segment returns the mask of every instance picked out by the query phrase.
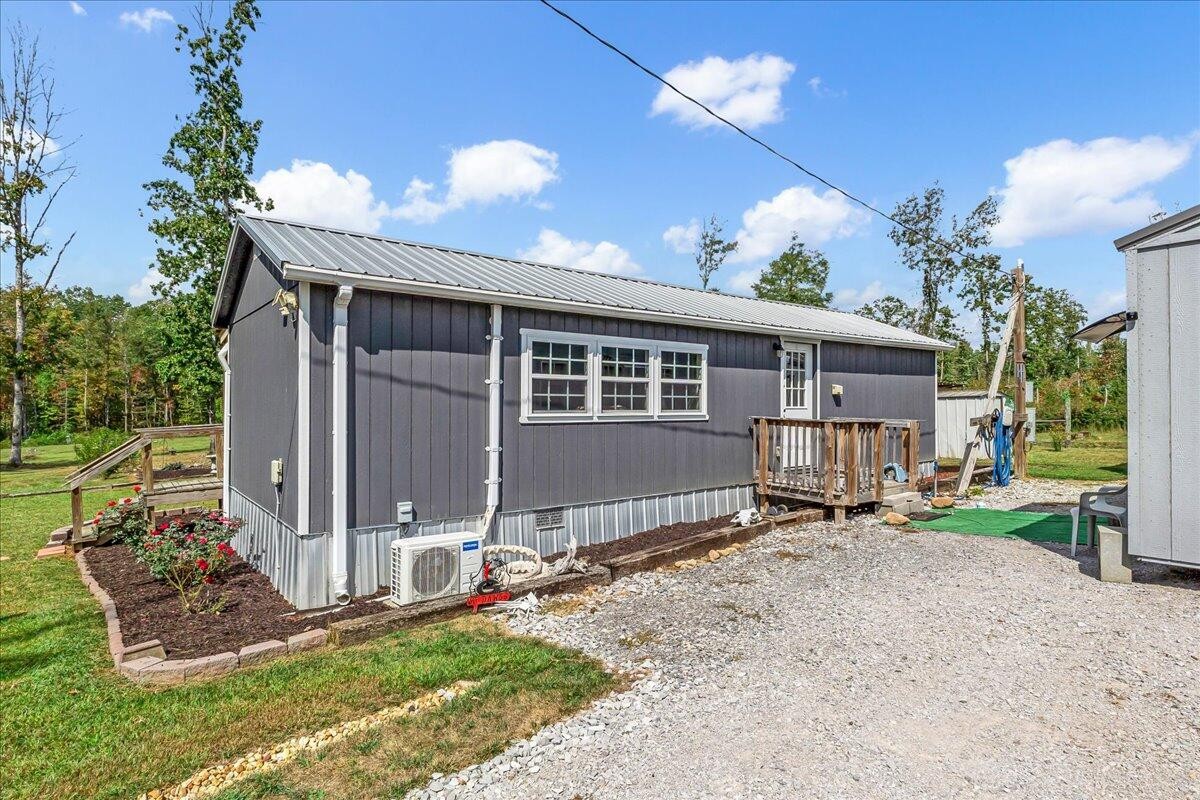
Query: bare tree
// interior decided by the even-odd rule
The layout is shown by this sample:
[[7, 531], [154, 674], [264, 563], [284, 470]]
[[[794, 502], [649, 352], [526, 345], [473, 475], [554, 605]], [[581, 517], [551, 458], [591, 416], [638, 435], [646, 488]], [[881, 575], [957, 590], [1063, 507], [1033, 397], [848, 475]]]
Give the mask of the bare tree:
[[737, 241], [728, 241], [723, 238], [723, 225], [715, 214], [709, 219], [704, 221], [696, 248], [695, 257], [703, 290], [707, 290], [711, 277], [720, 267], [728, 256], [737, 249], [738, 245]]
[[7, 70], [0, 70], [0, 253], [11, 253], [15, 272], [14, 279], [15, 314], [14, 318], [12, 438], [9, 465], [18, 466], [22, 463], [21, 445], [26, 431], [26, 310], [23, 296], [33, 280], [31, 268], [40, 258], [50, 261], [42, 285], [48, 286], [67, 246], [75, 236], [73, 232], [56, 251], [42, 235], [49, 211], [61, 191], [75, 174], [75, 167], [64, 159], [65, 146], [57, 137], [64, 112], [54, 105], [54, 83], [49, 65], [39, 57], [38, 40], [18, 23], [9, 29], [11, 63]]

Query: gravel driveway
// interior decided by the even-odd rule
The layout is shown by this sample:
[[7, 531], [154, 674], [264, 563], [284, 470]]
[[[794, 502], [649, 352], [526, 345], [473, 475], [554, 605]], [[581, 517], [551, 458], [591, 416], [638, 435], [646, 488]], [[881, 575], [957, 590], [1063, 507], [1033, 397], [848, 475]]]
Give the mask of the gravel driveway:
[[[774, 531], [739, 553], [688, 571], [637, 575], [556, 606], [559, 611], [511, 618], [513, 629], [550, 639], [643, 674], [630, 689], [512, 746], [502, 756], [453, 776], [439, 776], [412, 797], [531, 798], [871, 798], [912, 797], [1149, 798], [1200, 797], [1200, 580], [1192, 575], [1143, 564], [1132, 586], [1098, 583], [1092, 553], [1072, 562], [1063, 547], [1005, 539], [889, 529], [867, 516], [840, 525], [821, 523]], [[989, 505], [1022, 505], [1038, 498], [996, 498]]]

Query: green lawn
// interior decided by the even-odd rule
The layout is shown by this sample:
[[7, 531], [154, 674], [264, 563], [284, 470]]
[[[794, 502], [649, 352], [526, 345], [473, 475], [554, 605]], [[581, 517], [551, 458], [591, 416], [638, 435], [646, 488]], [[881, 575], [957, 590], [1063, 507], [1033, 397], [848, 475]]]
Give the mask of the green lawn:
[[[427, 779], [431, 771], [451, 772], [497, 753], [510, 742], [610, 691], [618, 681], [584, 656], [533, 640], [507, 636], [486, 621], [474, 618], [390, 636], [356, 647], [323, 651], [286, 659], [210, 682], [153, 690], [135, 686], [115, 674], [107, 652], [103, 614], [79, 580], [74, 562], [63, 558], [35, 561], [33, 555], [50, 530], [69, 519], [69, 495], [0, 499], [0, 749], [2, 798], [82, 797], [119, 798], [178, 781], [209, 763], [392, 705], [460, 679], [483, 681], [468, 700], [375, 731], [370, 742], [334, 748], [323, 757], [299, 764], [274, 777], [250, 782], [226, 796], [392, 797]], [[45, 447], [27, 469], [0, 472], [1, 490], [52, 488], [72, 466], [61, 448]], [[123, 490], [96, 491], [86, 494], [86, 513]]]
[[1126, 431], [1111, 431], [1087, 432], [1059, 450], [1055, 450], [1052, 435], [1047, 432], [1039, 432], [1038, 440], [1029, 453], [1029, 473], [1032, 477], [1081, 480], [1104, 482], [1125, 481], [1127, 474]]

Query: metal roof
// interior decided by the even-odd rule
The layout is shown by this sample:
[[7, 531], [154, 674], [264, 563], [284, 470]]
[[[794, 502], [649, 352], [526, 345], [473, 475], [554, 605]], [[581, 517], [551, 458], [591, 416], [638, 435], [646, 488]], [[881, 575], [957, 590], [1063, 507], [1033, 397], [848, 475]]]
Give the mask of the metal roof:
[[1200, 218], [1200, 205], [1196, 205], [1182, 211], [1159, 220], [1115, 240], [1114, 245], [1118, 251], [1124, 251], [1132, 246], [1158, 234], [1180, 225], [1185, 224]]
[[247, 215], [238, 218], [214, 313], [214, 323], [221, 327], [232, 305], [231, 293], [238, 282], [229, 278], [250, 239], [288, 278], [334, 284], [343, 282], [373, 288], [587, 313], [666, 321], [699, 326], [798, 335], [926, 349], [950, 349], [949, 344], [850, 313], [694, 289], [644, 279], [590, 272], [288, 221]]

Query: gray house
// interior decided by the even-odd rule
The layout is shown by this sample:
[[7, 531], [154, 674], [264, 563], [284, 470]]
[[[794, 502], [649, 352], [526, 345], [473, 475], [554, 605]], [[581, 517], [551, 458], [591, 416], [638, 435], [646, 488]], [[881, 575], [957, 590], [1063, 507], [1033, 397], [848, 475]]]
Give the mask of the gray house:
[[387, 583], [388, 547], [398, 537], [467, 529], [487, 531], [492, 541], [529, 545], [546, 554], [562, 549], [572, 534], [583, 544], [617, 538], [664, 524], [730, 514], [754, 503], [750, 417], [915, 419], [921, 421], [920, 458], [931, 463], [935, 452], [936, 351], [946, 346], [932, 339], [846, 313], [714, 293], [247, 215], [237, 222], [212, 313], [226, 370], [226, 509], [247, 521], [235, 542], [297, 607], [311, 608], [374, 592]]

